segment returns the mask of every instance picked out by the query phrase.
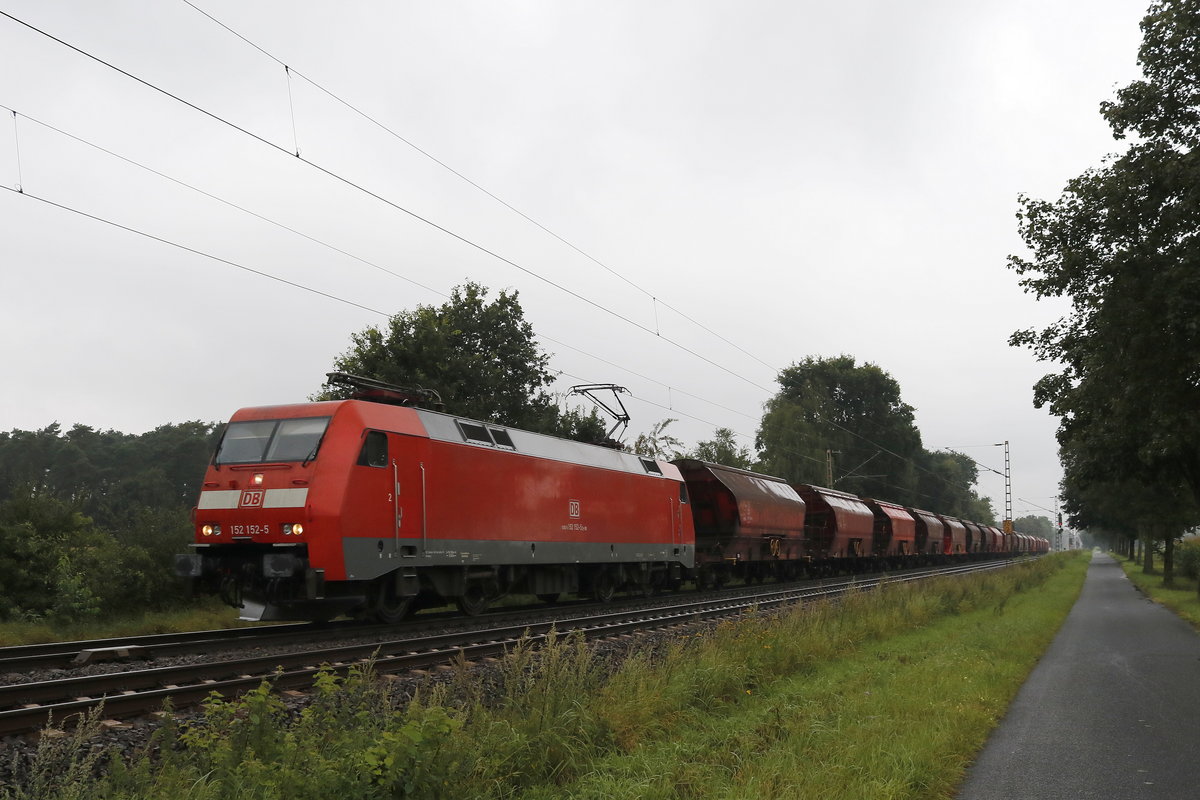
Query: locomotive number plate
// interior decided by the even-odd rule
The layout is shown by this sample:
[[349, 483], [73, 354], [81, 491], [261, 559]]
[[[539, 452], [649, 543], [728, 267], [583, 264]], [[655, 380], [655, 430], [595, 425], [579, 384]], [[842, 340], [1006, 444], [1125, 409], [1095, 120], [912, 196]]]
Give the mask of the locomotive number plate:
[[241, 536], [260, 536], [270, 534], [270, 526], [263, 524], [256, 524], [244, 525], [235, 524], [231, 526], [231, 535], [236, 537]]

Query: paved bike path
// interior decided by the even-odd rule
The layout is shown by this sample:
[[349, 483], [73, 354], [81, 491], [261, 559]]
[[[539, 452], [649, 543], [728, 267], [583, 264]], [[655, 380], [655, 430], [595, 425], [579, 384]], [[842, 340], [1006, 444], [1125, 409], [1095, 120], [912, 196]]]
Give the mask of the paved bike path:
[[1081, 594], [1057, 636], [1016, 697], [961, 786], [957, 800], [1052, 800], [1156, 798], [1200, 798], [1200, 637], [1185, 621], [1141, 595], [1110, 556], [1095, 554]]

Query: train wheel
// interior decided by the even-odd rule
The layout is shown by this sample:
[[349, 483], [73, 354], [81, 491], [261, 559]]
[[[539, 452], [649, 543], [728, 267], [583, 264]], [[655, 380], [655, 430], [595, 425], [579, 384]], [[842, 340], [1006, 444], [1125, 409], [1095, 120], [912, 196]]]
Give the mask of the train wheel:
[[466, 587], [463, 594], [455, 598], [456, 605], [461, 612], [468, 616], [477, 616], [485, 612], [490, 605], [491, 599], [480, 582], [470, 582]]
[[615, 584], [611, 574], [607, 569], [601, 569], [594, 577], [592, 583], [592, 595], [595, 600], [601, 603], [611, 603], [615, 592]]
[[397, 624], [410, 614], [415, 597], [410, 596], [406, 597], [397, 595], [395, 581], [389, 576], [378, 581], [374, 589], [369, 614], [372, 619], [385, 624]]

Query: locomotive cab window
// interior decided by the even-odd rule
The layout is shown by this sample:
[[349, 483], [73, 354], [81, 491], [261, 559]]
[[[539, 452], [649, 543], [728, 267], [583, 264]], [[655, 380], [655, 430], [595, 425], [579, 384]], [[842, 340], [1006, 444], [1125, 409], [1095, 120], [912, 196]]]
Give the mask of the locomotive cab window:
[[365, 439], [358, 460], [359, 465], [381, 468], [388, 465], [388, 444], [386, 434], [380, 431], [367, 431]]
[[679, 485], [679, 502], [682, 504], [686, 504], [689, 502], [688, 497], [687, 487], [686, 483], [681, 482]]
[[663, 474], [660, 467], [654, 460], [642, 458], [640, 460], [646, 472], [652, 474], [661, 476]]
[[504, 429], [492, 428], [488, 428], [489, 431], [496, 445], [502, 447], [510, 449], [516, 449], [508, 432]]
[[216, 465], [227, 464], [298, 461], [307, 461], [315, 459], [330, 417], [275, 420], [264, 420], [233, 422], [227, 426], [213, 459]]

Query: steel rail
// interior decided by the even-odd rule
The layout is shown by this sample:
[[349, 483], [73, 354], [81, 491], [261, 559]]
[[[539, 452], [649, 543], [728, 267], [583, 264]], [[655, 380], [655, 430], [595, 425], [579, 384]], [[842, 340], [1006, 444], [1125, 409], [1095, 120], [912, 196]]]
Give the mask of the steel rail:
[[102, 705], [104, 716], [117, 718], [157, 711], [167, 697], [179, 709], [199, 702], [215, 691], [230, 697], [270, 680], [277, 689], [307, 687], [321, 669], [331, 669], [343, 674], [356, 665], [370, 664], [377, 673], [390, 673], [502, 655], [522, 638], [536, 645], [557, 630], [559, 636], [578, 632], [587, 639], [606, 638], [639, 631], [685, 625], [701, 620], [741, 614], [750, 609], [771, 608], [821, 598], [834, 598], [880, 586], [1003, 568], [1013, 562], [1007, 559], [937, 570], [778, 589], [743, 596], [692, 600], [657, 608], [615, 611], [600, 614], [374, 643], [348, 645], [300, 652], [60, 679], [0, 687], [0, 736], [37, 730], [53, 719], [61, 723], [76, 715], [88, 713]]
[[[451, 625], [466, 628], [478, 625], [480, 618], [429, 615], [410, 620], [400, 626], [346, 621], [327, 623], [306, 622], [265, 626], [158, 634], [13, 646], [0, 648], [0, 673], [27, 673], [42, 669], [67, 669], [95, 661], [149, 659], [166, 655], [193, 654], [201, 655], [237, 646], [248, 646], [259, 643], [267, 644], [304, 643], [348, 636], [393, 635], [399, 631], [416, 634], [426, 627]], [[490, 620], [533, 613], [560, 615], [567, 609], [594, 605], [589, 600], [520, 608], [498, 608], [481, 618]], [[714, 591], [723, 598], [761, 594], [762, 588], [735, 587]], [[889, 574], [899, 576], [910, 574], [926, 574], [937, 570], [914, 568]], [[773, 586], [810, 586], [814, 581], [806, 580]], [[627, 598], [634, 603], [644, 598]]]

